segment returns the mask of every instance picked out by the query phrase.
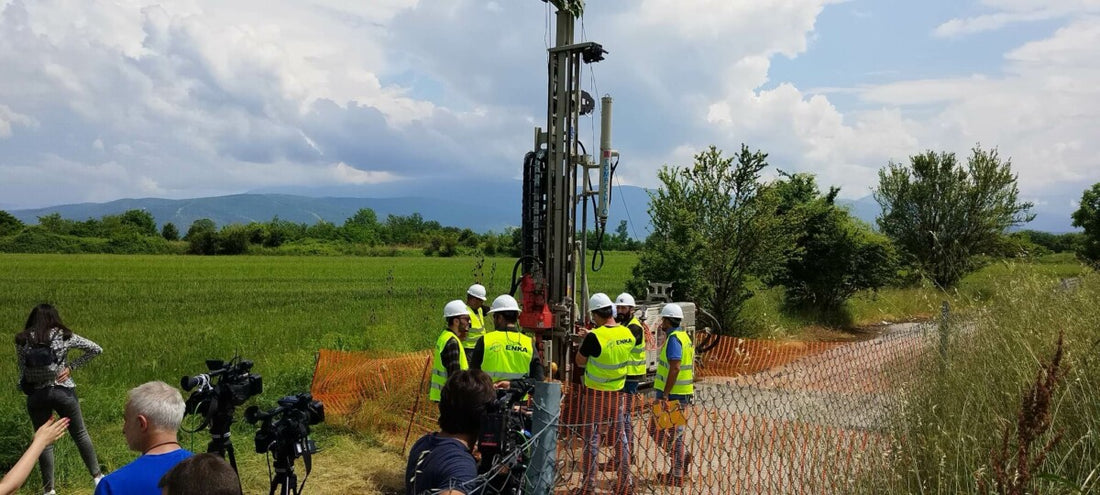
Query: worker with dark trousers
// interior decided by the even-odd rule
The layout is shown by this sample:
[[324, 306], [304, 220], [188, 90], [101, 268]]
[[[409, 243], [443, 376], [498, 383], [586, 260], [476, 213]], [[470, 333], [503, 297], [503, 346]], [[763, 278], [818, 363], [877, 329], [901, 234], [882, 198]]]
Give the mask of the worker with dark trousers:
[[[619, 324], [628, 328], [634, 338], [634, 345], [631, 351], [631, 358], [627, 371], [627, 375], [623, 391], [631, 396], [627, 400], [624, 415], [627, 421], [633, 422], [633, 413], [639, 387], [646, 374], [646, 347], [645, 332], [640, 322], [634, 313], [636, 303], [634, 298], [631, 294], [624, 292], [615, 299], [615, 321]], [[619, 460], [616, 456], [611, 462], [600, 464], [600, 470], [605, 471], [616, 470]]]
[[512, 296], [506, 294], [497, 297], [491, 305], [489, 313], [496, 331], [486, 333], [476, 342], [470, 363], [471, 369], [480, 369], [491, 377], [496, 387], [505, 388], [510, 387], [510, 381], [527, 377], [535, 381], [542, 381], [544, 377], [544, 369], [531, 337], [521, 333], [517, 325], [520, 309], [517, 302]]
[[[665, 305], [660, 312], [661, 321], [660, 330], [665, 332], [666, 338], [658, 357], [658, 367], [654, 386], [659, 403], [664, 410], [669, 410], [671, 402], [676, 402], [683, 408], [691, 404], [694, 392], [693, 376], [694, 346], [690, 337], [681, 327], [683, 312], [679, 305], [671, 303]], [[688, 473], [691, 462], [691, 454], [686, 451], [684, 443], [685, 426], [678, 426], [663, 430], [657, 430], [656, 425], [651, 422], [650, 431], [659, 445], [671, 455], [671, 469], [669, 473], [658, 475], [658, 482], [666, 485], [683, 486], [684, 478]]]
[[[631, 360], [631, 352], [635, 345], [635, 340], [629, 329], [615, 322], [613, 303], [605, 293], [596, 293], [589, 299], [589, 306], [595, 327], [585, 337], [575, 358], [575, 365], [585, 367], [584, 381], [586, 398], [592, 400], [585, 409], [590, 415], [585, 421], [586, 446], [582, 464], [583, 474], [580, 487], [573, 493], [586, 495], [592, 493], [594, 477], [598, 467], [597, 458], [600, 441], [600, 423], [607, 420], [596, 412], [603, 400], [613, 400], [610, 412], [614, 433], [617, 437], [615, 458], [630, 459], [633, 433], [633, 428], [625, 413], [628, 395], [622, 394]], [[614, 493], [618, 495], [633, 495], [633, 484], [629, 462], [621, 462], [616, 465], [617, 477]]]
[[471, 359], [474, 348], [479, 338], [486, 333], [484, 311], [484, 303], [487, 298], [486, 288], [480, 284], [473, 284], [468, 289], [466, 295], [466, 305], [468, 314], [470, 321], [470, 328], [462, 343], [467, 359]]
[[443, 314], [446, 326], [437, 339], [435, 349], [432, 356], [432, 370], [429, 393], [429, 400], [438, 403], [441, 397], [441, 391], [448, 378], [459, 371], [469, 369], [468, 360], [461, 343], [466, 336], [470, 326], [470, 319], [466, 303], [460, 300], [449, 301], [444, 307]]

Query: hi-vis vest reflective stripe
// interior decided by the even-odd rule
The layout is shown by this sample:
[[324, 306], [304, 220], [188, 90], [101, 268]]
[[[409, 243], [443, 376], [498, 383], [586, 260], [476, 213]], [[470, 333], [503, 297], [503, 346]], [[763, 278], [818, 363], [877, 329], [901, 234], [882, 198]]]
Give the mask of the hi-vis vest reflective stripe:
[[529, 374], [530, 368], [534, 353], [534, 347], [532, 338], [517, 331], [498, 331], [488, 333], [484, 337], [484, 351], [481, 369], [491, 377], [494, 383], [521, 378]]
[[590, 389], [605, 391], [617, 391], [623, 389], [627, 372], [631, 359], [631, 351], [634, 346], [634, 337], [628, 328], [620, 325], [612, 327], [603, 326], [592, 330], [601, 346], [601, 354], [596, 357], [591, 357], [586, 361], [584, 383]]
[[633, 317], [627, 326], [636, 325], [640, 328], [643, 328], [642, 335], [642, 341], [639, 345], [636, 341], [631, 351], [631, 360], [627, 372], [627, 376], [641, 376], [646, 374], [646, 354], [645, 335], [644, 328], [637, 317]]
[[[448, 377], [446, 369], [443, 364], [441, 355], [447, 342], [451, 340], [459, 341], [458, 337], [449, 330], [444, 330], [437, 339], [435, 348], [435, 352], [432, 357], [432, 370], [429, 394], [429, 399], [435, 402], [439, 402], [441, 398], [441, 391]], [[468, 369], [468, 362], [464, 352], [458, 352], [460, 368], [464, 370]]]
[[655, 390], [664, 392], [669, 372], [669, 366], [667, 356], [668, 341], [675, 338], [680, 341], [682, 348], [682, 358], [680, 362], [680, 370], [670, 392], [673, 395], [693, 395], [693, 369], [694, 347], [690, 338], [683, 330], [678, 328], [669, 333], [658, 359], [657, 374], [654, 385]]
[[465, 339], [462, 343], [463, 347], [471, 350], [475, 348], [477, 340], [485, 334], [484, 316], [483, 307], [477, 309], [476, 311], [468, 306], [467, 308], [471, 321], [471, 326]]

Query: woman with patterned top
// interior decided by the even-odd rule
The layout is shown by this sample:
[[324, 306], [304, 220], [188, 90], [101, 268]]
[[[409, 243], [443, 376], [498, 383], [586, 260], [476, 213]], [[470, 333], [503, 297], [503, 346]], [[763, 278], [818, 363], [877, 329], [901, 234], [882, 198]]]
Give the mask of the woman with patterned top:
[[[68, 429], [95, 484], [102, 478], [96, 454], [92, 442], [84, 424], [79, 403], [74, 390], [75, 384], [71, 377], [71, 371], [80, 368], [102, 352], [102, 348], [93, 342], [75, 334], [63, 324], [56, 309], [48, 304], [40, 304], [31, 311], [23, 331], [15, 336], [20, 387], [27, 396], [27, 409], [35, 429], [46, 423], [55, 411], [60, 417], [69, 418]], [[54, 494], [54, 462], [53, 445], [44, 448], [39, 460], [45, 493], [50, 495]], [[72, 348], [82, 351], [82, 355], [69, 361], [69, 352]]]

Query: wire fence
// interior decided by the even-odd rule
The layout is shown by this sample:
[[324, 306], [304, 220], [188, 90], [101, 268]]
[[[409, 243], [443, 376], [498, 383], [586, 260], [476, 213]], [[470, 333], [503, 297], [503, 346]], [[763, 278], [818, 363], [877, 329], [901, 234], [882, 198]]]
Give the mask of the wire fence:
[[[563, 384], [563, 399], [557, 434], [556, 493], [631, 493], [768, 494], [841, 493], [859, 490], [862, 483], [888, 472], [891, 453], [903, 439], [892, 438], [891, 420], [898, 417], [909, 389], [936, 364], [938, 353], [945, 352], [946, 332], [958, 324], [912, 323], [884, 327], [872, 337], [856, 342], [788, 342], [721, 337], [709, 350], [696, 358], [694, 400], [677, 412], [666, 412], [648, 391], [630, 394], [589, 391], [578, 385]], [[409, 440], [434, 429], [438, 411], [426, 401], [430, 351], [392, 356], [321, 350], [312, 388], [314, 397], [324, 401], [330, 418], [340, 418], [353, 428], [378, 430], [391, 444], [407, 448]]]

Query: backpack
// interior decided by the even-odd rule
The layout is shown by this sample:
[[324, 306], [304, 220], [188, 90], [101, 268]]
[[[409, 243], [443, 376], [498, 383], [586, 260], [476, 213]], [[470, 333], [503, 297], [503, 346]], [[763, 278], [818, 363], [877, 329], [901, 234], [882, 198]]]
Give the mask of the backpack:
[[52, 347], [52, 342], [48, 342], [44, 344], [29, 344], [30, 348], [25, 353], [25, 366], [30, 367], [47, 367], [52, 364], [58, 364], [62, 361], [56, 356]]
[[[63, 358], [57, 355], [52, 347], [52, 339], [44, 344], [34, 343], [25, 344], [29, 347], [24, 354], [24, 365], [28, 368], [46, 368], [53, 364], [62, 364]], [[26, 395], [30, 395], [38, 388], [24, 378], [20, 382], [19, 387]]]

